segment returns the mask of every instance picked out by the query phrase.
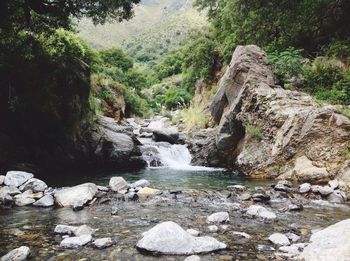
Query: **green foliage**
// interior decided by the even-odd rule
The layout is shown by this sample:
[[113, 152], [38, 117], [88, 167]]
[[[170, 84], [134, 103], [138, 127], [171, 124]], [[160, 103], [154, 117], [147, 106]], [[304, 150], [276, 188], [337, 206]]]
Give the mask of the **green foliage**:
[[126, 89], [125, 97], [126, 107], [127, 116], [135, 115], [138, 116], [148, 116], [152, 114], [152, 110], [149, 105], [146, 99], [142, 98], [135, 90]]
[[188, 105], [192, 98], [192, 95], [186, 90], [182, 88], [173, 87], [166, 91], [164, 98], [164, 103], [166, 107], [166, 108], [171, 109], [182, 107], [184, 107]]
[[109, 49], [104, 49], [100, 51], [99, 50], [99, 54], [104, 63], [105, 66], [110, 67], [115, 67], [120, 69], [123, 71], [127, 71], [133, 67], [133, 60], [120, 49], [118, 48], [113, 48]]
[[289, 48], [282, 52], [274, 51], [268, 55], [269, 61], [272, 64], [274, 73], [278, 78], [281, 82], [285, 82], [293, 78], [300, 79], [304, 72], [303, 67], [303, 63], [302, 50], [298, 50], [290, 46]]
[[249, 136], [250, 137], [256, 139], [257, 141], [261, 141], [263, 138], [263, 136], [260, 129], [259, 128], [252, 125], [252, 124], [248, 124], [245, 126], [245, 130], [246, 132]]
[[164, 57], [154, 68], [157, 79], [159, 80], [181, 73], [182, 69], [183, 58], [183, 54], [180, 50], [176, 50], [165, 56]]
[[330, 43], [324, 50], [324, 52], [326, 56], [334, 58], [339, 59], [343, 62], [350, 64], [350, 39], [342, 41], [336, 40]]

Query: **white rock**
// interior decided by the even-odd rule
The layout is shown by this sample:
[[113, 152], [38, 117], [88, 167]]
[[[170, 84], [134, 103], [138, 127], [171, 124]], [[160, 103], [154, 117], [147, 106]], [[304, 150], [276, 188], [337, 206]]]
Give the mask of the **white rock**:
[[20, 247], [15, 249], [11, 251], [2, 257], [1, 258], [0, 260], [3, 261], [21, 261], [26, 260], [29, 255], [30, 255], [30, 251], [29, 247], [23, 246]]
[[299, 193], [303, 194], [309, 192], [311, 189], [311, 184], [309, 183], [304, 183], [300, 185], [299, 188]]
[[69, 249], [73, 249], [81, 247], [87, 244], [92, 241], [92, 236], [90, 235], [84, 235], [77, 237], [72, 237], [66, 238], [60, 242], [60, 247]]
[[48, 187], [46, 183], [41, 180], [34, 178], [32, 178], [26, 182], [22, 185], [20, 186], [20, 190], [23, 191], [30, 189], [34, 192], [44, 192], [47, 187]]
[[100, 249], [103, 249], [111, 246], [115, 244], [116, 242], [111, 238], [99, 238], [101, 239], [97, 239], [92, 243], [96, 248]]
[[215, 233], [220, 229], [215, 225], [210, 225], [212, 226], [208, 226], [209, 233], [210, 232]]
[[306, 156], [302, 156], [302, 157], [297, 158], [295, 162], [295, 166], [293, 170], [293, 174], [298, 180], [303, 181], [315, 181], [324, 180], [328, 178], [329, 174], [326, 168], [320, 168], [313, 165], [312, 161], [309, 160]]
[[131, 185], [131, 187], [136, 188], [136, 187], [140, 187], [142, 188], [150, 186], [150, 182], [148, 180], [142, 179], [140, 180], [139, 180], [135, 182]]
[[97, 186], [97, 187], [99, 191], [108, 192], [109, 190], [109, 188], [104, 186]]
[[129, 184], [123, 179], [125, 178], [119, 177], [112, 177], [109, 182], [109, 186], [110, 186], [112, 191], [118, 192], [122, 190], [127, 190], [129, 188]]
[[34, 177], [34, 175], [33, 174], [21, 171], [10, 171], [6, 174], [4, 182], [6, 186], [13, 186], [18, 187], [22, 185], [30, 179]]
[[332, 203], [335, 203], [342, 204], [346, 203], [347, 198], [345, 193], [341, 191], [334, 191], [334, 192], [329, 195], [328, 194], [327, 200]]
[[145, 187], [143, 188], [141, 188], [137, 193], [138, 196], [142, 198], [143, 198], [154, 195], [158, 195], [162, 193], [162, 191], [161, 190]]
[[251, 239], [251, 236], [248, 234], [244, 232], [240, 232], [234, 231], [230, 233], [233, 235], [237, 235], [243, 237], [247, 239]]
[[275, 219], [276, 219], [277, 216], [272, 212], [261, 206], [255, 205], [251, 205], [247, 210], [246, 214], [252, 217], [259, 217], [265, 219], [270, 219], [268, 220]]
[[33, 204], [35, 202], [35, 198], [34, 200], [33, 198], [20, 195], [16, 195], [18, 196], [15, 196], [15, 203], [16, 205], [22, 207], [20, 206], [25, 206]]
[[48, 195], [43, 196], [43, 197], [34, 203], [33, 205], [37, 207], [50, 207], [54, 205], [54, 200], [53, 196], [48, 194]]
[[75, 226], [61, 225], [57, 225], [54, 230], [55, 233], [60, 234], [64, 234], [73, 235], [75, 231], [78, 228]]
[[292, 241], [293, 242], [297, 242], [300, 238], [301, 237], [293, 233], [287, 233], [285, 234], [288, 238], [288, 239]]
[[220, 223], [229, 222], [230, 218], [229, 220], [229, 214], [226, 212], [219, 212], [212, 214], [209, 216], [208, 215], [206, 222], [209, 223]]
[[196, 237], [200, 235], [200, 232], [198, 230], [192, 229], [187, 229], [186, 231], [191, 235]]
[[92, 236], [94, 234], [95, 230], [90, 227], [86, 225], [82, 225], [78, 227], [73, 231], [74, 235], [78, 237], [84, 235], [90, 235]]
[[276, 245], [286, 246], [291, 244], [290, 243], [290, 242], [288, 238], [283, 234], [279, 233], [275, 233], [273, 234], [268, 238], [270, 242], [271, 242]]
[[350, 261], [350, 219], [347, 219], [330, 226], [324, 229], [313, 234], [310, 239], [311, 243], [305, 248], [300, 257], [307, 261], [328, 261], [332, 260], [341, 261]]
[[170, 254], [187, 255], [199, 253], [204, 253], [211, 252], [217, 250], [226, 248], [226, 244], [222, 243], [211, 237], [193, 237], [183, 229], [177, 224], [173, 222], [166, 222], [159, 224], [143, 234], [143, 238], [137, 243], [137, 248], [153, 252], [164, 254]]
[[326, 196], [332, 193], [333, 193], [334, 190], [330, 187], [328, 186], [321, 186], [319, 189], [319, 193], [324, 196]]
[[0, 185], [3, 185], [4, 184], [5, 176], [4, 175], [0, 175]]
[[339, 182], [336, 180], [330, 180], [328, 183], [328, 184], [333, 190], [338, 188], [339, 186]]
[[197, 255], [192, 255], [184, 259], [184, 261], [200, 261], [201, 260], [199, 256]]
[[57, 192], [54, 195], [56, 203], [60, 206], [66, 207], [70, 206], [74, 206], [82, 203], [83, 204], [93, 199], [96, 194], [98, 190], [96, 185], [92, 183], [86, 183], [80, 185], [69, 188], [64, 189]]

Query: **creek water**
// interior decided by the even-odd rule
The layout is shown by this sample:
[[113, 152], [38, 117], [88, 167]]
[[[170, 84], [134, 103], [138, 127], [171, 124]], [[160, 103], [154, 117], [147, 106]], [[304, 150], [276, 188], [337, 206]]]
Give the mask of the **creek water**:
[[[32, 252], [31, 260], [167, 260], [184, 260], [185, 256], [165, 256], [140, 253], [135, 247], [140, 235], [158, 223], [165, 221], [174, 221], [185, 229], [192, 228], [199, 230], [204, 235], [212, 236], [228, 244], [228, 249], [215, 253], [201, 255], [202, 260], [219, 260], [221, 256], [227, 255], [231, 256], [236, 260], [255, 260], [259, 257], [269, 259], [273, 258], [273, 251], [269, 250], [262, 251], [257, 249], [259, 245], [273, 246], [267, 241], [267, 237], [274, 232], [298, 231], [302, 242], [307, 242], [311, 232], [315, 230], [349, 217], [349, 208], [346, 204], [341, 206], [326, 204], [306, 203], [303, 211], [299, 212], [282, 211], [284, 205], [289, 204], [289, 199], [279, 196], [273, 197], [268, 207], [274, 211], [278, 217], [277, 221], [271, 222], [248, 218], [237, 209], [237, 202], [227, 197], [229, 193], [225, 186], [236, 184], [244, 184], [252, 194], [258, 186], [268, 190], [272, 182], [245, 179], [234, 172], [225, 170], [190, 166], [191, 156], [185, 146], [181, 145], [156, 144], [149, 142], [144, 142], [145, 152], [153, 152], [147, 154], [151, 159], [158, 158], [161, 166], [153, 167], [137, 172], [123, 172], [117, 171], [105, 173], [84, 174], [80, 173], [69, 177], [64, 176], [47, 178], [47, 183], [54, 187], [71, 186], [85, 182], [93, 182], [99, 185], [107, 185], [111, 176], [123, 176], [129, 183], [141, 179], [146, 179], [151, 182], [151, 186], [164, 190], [163, 195], [146, 200], [134, 201], [127, 201], [121, 200], [112, 193], [105, 196], [110, 200], [102, 204], [96, 203], [78, 212], [74, 212], [69, 208], [53, 208], [45, 209], [29, 207], [0, 208], [0, 256], [17, 247], [24, 245], [29, 246]], [[76, 250], [66, 250], [59, 247], [62, 237], [53, 233], [54, 228], [57, 224], [74, 225], [86, 224], [97, 230], [94, 238], [111, 237], [117, 240], [117, 245], [100, 251], [88, 246]], [[231, 221], [225, 229], [221, 229], [216, 233], [209, 233], [205, 220], [207, 216], [217, 211], [229, 211]], [[238, 239], [233, 236], [232, 231], [238, 231], [250, 234], [253, 238], [248, 241]], [[176, 198], [166, 190], [183, 190]], [[111, 207], [119, 207], [118, 215], [111, 216]]]

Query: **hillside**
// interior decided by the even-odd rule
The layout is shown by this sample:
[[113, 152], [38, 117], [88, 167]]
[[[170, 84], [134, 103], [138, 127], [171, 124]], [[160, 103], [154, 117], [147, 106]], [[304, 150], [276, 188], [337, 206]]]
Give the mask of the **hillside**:
[[92, 46], [97, 49], [115, 47], [121, 47], [127, 50], [129, 54], [141, 61], [148, 61], [156, 59], [161, 55], [169, 52], [172, 48], [177, 47], [189, 31], [199, 29], [208, 24], [205, 15], [197, 12], [192, 6], [192, 0], [143, 0], [141, 4], [136, 7], [134, 19], [120, 23], [107, 23], [103, 25], [95, 26], [89, 19], [84, 19], [78, 23], [79, 36], [85, 40]]

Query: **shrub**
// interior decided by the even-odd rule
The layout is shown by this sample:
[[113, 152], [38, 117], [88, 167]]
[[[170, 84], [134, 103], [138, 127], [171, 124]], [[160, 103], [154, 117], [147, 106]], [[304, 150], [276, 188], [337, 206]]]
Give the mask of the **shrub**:
[[249, 137], [256, 139], [257, 141], [261, 141], [263, 138], [263, 136], [260, 129], [259, 128], [254, 126], [251, 124], [247, 124], [245, 127], [246, 133], [247, 133]]
[[191, 100], [192, 96], [188, 91], [182, 88], [173, 87], [168, 90], [167, 90], [165, 94], [164, 101], [165, 106], [169, 109], [178, 108], [178, 107], [187, 106]]
[[349, 39], [345, 41], [334, 41], [329, 45], [325, 48], [324, 47], [324, 52], [326, 56], [339, 59], [343, 62], [347, 63], [348, 65], [350, 62], [350, 39]]
[[133, 67], [133, 60], [120, 49], [116, 48], [112, 48], [110, 49], [104, 49], [99, 52], [99, 54], [105, 65], [106, 65], [110, 67], [116, 67], [122, 70], [123, 71], [127, 71]]
[[179, 119], [183, 120], [185, 129], [187, 130], [202, 129], [207, 127], [209, 122], [209, 116], [204, 113], [202, 108], [198, 107], [190, 107], [192, 108], [187, 108], [182, 110], [179, 114], [179, 116], [174, 120], [178, 121]]

